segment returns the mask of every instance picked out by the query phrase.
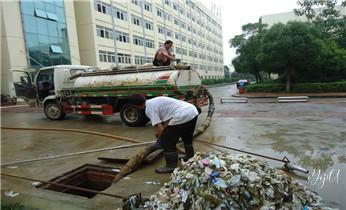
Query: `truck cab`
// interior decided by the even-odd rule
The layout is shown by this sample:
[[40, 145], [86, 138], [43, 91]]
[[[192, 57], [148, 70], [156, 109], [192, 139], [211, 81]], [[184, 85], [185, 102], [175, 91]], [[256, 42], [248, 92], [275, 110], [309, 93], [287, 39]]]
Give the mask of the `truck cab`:
[[35, 72], [28, 70], [12, 70], [12, 79], [17, 98], [23, 98], [30, 106], [39, 106], [43, 104], [46, 99], [51, 98], [55, 98], [59, 93], [63, 87], [73, 87], [73, 80], [70, 80], [70, 77], [77, 74], [96, 71], [96, 68], [88, 66], [78, 65], [60, 65], [56, 66], [47, 67], [40, 69], [35, 75]]

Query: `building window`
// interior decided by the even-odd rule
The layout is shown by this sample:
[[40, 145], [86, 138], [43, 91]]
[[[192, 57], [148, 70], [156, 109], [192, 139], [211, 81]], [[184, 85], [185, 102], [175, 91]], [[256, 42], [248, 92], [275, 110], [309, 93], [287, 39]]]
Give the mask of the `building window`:
[[145, 57], [139, 56], [135, 56], [135, 64], [138, 65], [142, 65], [146, 63]]
[[47, 17], [47, 15], [45, 11], [39, 9], [35, 9], [35, 16], [38, 17], [46, 19]]
[[186, 24], [182, 22], [180, 24], [182, 28], [186, 29]]
[[128, 20], [128, 16], [126, 11], [116, 8], [114, 8], [114, 11], [113, 9], [115, 17], [118, 19], [126, 21]]
[[180, 39], [180, 34], [176, 33], [175, 34], [175, 39], [181, 40]]
[[132, 4], [138, 5], [138, 0], [132, 0]]
[[183, 42], [186, 42], [186, 36], [184, 35], [182, 35], [181, 38]]
[[152, 40], [146, 39], [145, 42], [146, 47], [151, 48], [155, 48], [154, 43], [154, 41]]
[[163, 27], [162, 26], [158, 26], [158, 33], [163, 34], [165, 33], [165, 31]]
[[145, 24], [146, 28], [146, 29], [151, 30], [153, 30], [153, 23], [148, 21], [147, 20]]
[[129, 34], [127, 33], [122, 32], [118, 31], [116, 31], [116, 40], [122, 42], [129, 43]]
[[178, 18], [175, 17], [174, 20], [175, 25], [179, 25], [179, 22]]
[[166, 31], [166, 35], [170, 37], [172, 37], [173, 33], [171, 30], [167, 29]]
[[182, 48], [181, 51], [182, 49], [182, 54], [185, 55], [187, 55], [187, 50]]
[[177, 11], [178, 11], [178, 5], [175, 3], [173, 3], [173, 9]]
[[132, 23], [135, 25], [142, 26], [142, 23], [141, 18], [140, 18], [136, 16], [132, 15]]
[[117, 55], [118, 63], [131, 64], [131, 55], [127, 54], [119, 53]]
[[133, 38], [133, 42], [135, 45], [144, 46], [144, 39], [142, 37], [136, 36], [134, 34]]
[[115, 63], [115, 54], [114, 52], [110, 52], [104, 51], [99, 50], [99, 59], [102, 63], [103, 62]]
[[49, 20], [58, 21], [58, 18], [56, 14], [49, 12], [47, 12], [47, 17]]
[[165, 4], [169, 6], [171, 6], [171, 0], [164, 0]]
[[180, 13], [183, 15], [185, 15], [185, 10], [182, 8], [180, 8]]
[[63, 52], [60, 46], [55, 45], [51, 45], [50, 47], [50, 51], [53, 53], [60, 54], [64, 53]]
[[109, 28], [97, 25], [96, 27], [97, 33], [98, 36], [103, 38], [112, 39], [113, 39], [113, 30]]
[[101, 1], [97, 1], [96, 6], [97, 11], [101, 13], [108, 14], [110, 14], [110, 5], [105, 3]]
[[144, 9], [148, 11], [148, 12], [152, 12], [152, 5], [150, 3], [146, 2], [145, 1], [144, 8]]
[[189, 45], [190, 44], [194, 43], [193, 42], [193, 41], [190, 37], [188, 40]]
[[115, 53], [111, 52], [107, 52], [107, 54], [108, 62], [115, 63]]
[[161, 9], [157, 8], [157, 16], [162, 17], [163, 15], [163, 11]]
[[105, 51], [100, 51], [99, 49], [99, 60], [102, 62], [107, 62], [107, 52]]
[[171, 21], [172, 19], [171, 15], [167, 14], [169, 13], [164, 13], [164, 19], [168, 20], [166, 21]]

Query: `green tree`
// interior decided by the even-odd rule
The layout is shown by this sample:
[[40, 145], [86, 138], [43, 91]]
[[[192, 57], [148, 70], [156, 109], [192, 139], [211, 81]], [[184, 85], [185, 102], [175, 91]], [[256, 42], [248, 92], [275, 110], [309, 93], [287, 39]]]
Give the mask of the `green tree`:
[[276, 24], [273, 26], [266, 32], [261, 40], [262, 51], [258, 56], [258, 61], [260, 64], [260, 68], [264, 69], [268, 72], [279, 73], [281, 78], [285, 79], [286, 85], [286, 91], [290, 91], [291, 82], [327, 82], [339, 80], [346, 78], [346, 50], [338, 46], [334, 40], [325, 40], [320, 28], [313, 24], [300, 22], [290, 22], [285, 25], [283, 24]]
[[224, 73], [225, 79], [230, 79], [230, 70], [228, 66], [226, 65], [224, 65]]
[[255, 76], [257, 82], [261, 81], [260, 68], [257, 57], [261, 51], [261, 37], [264, 31], [266, 25], [259, 23], [249, 23], [242, 26], [242, 34], [234, 36], [229, 42], [230, 46], [237, 48], [236, 53], [239, 55], [231, 61], [234, 66], [236, 71], [240, 73], [249, 73]]
[[[316, 72], [322, 70], [318, 67], [322, 64], [322, 52], [325, 46], [321, 38], [321, 32], [311, 24], [299, 22], [290, 22], [285, 25], [283, 24], [276, 24], [269, 29], [263, 37], [262, 42], [262, 51], [258, 58], [261, 66], [270, 72], [279, 73], [286, 81], [286, 92], [290, 91], [291, 82], [295, 80], [305, 73], [302, 72]], [[306, 76], [310, 76], [308, 73]]]
[[341, 47], [346, 48], [346, 16], [340, 13], [340, 8], [345, 9], [346, 4], [346, 0], [298, 0], [297, 3], [300, 8], [294, 10], [295, 14], [299, 16], [305, 16], [308, 20], [308, 21], [313, 23], [320, 27], [323, 32], [327, 37], [335, 40]]

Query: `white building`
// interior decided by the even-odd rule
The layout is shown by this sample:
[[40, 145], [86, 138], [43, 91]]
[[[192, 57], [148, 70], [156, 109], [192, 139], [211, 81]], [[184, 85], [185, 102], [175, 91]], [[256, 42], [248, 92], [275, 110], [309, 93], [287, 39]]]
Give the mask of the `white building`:
[[[261, 16], [259, 21], [264, 24], [267, 24], [269, 29], [272, 25], [273, 25], [277, 23], [282, 23], [284, 24], [290, 21], [299, 21], [306, 22], [307, 20], [308, 19], [304, 16], [298, 16], [292, 11], [293, 12], [288, 12], [273, 14], [265, 15]], [[336, 8], [342, 15], [346, 15], [346, 7], [336, 6]], [[321, 8], [317, 8], [314, 10], [318, 13], [323, 10]]]
[[125, 1], [103, 0], [96, 0], [92, 1], [75, 1], [75, 8], [81, 63], [87, 65], [97, 66], [101, 68], [106, 68], [117, 65], [137, 65], [147, 63], [151, 63], [158, 47], [167, 40], [171, 40], [174, 42], [173, 53], [184, 62], [190, 64], [193, 68], [198, 70], [200, 74], [203, 78], [221, 78], [224, 76], [223, 67], [222, 28], [220, 20], [210, 14], [211, 12], [202, 5], [200, 1], [182, 0], [137, 0]]

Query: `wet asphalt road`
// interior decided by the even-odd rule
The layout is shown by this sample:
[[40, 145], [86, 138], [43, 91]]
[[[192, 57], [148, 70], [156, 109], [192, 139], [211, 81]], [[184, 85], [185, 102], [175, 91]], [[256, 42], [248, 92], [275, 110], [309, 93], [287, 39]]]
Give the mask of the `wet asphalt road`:
[[[308, 103], [276, 103], [275, 99], [249, 99], [248, 103], [227, 103], [219, 104], [219, 97], [229, 97], [236, 92], [235, 86], [221, 86], [219, 87], [210, 88], [217, 104], [212, 127], [208, 131], [203, 137], [207, 139], [214, 139], [218, 142], [230, 146], [279, 158], [286, 156], [292, 161], [310, 170], [309, 176], [298, 172], [297, 179], [320, 194], [324, 199], [327, 206], [333, 207], [341, 209], [346, 209], [346, 126], [346, 98], [318, 98], [310, 99]], [[280, 166], [280, 164], [270, 161], [273, 166]]]
[[[346, 119], [346, 98], [320, 99], [312, 99], [307, 103], [277, 104], [274, 99], [249, 99], [249, 103], [220, 103], [220, 97], [229, 97], [237, 91], [234, 85], [208, 87], [214, 97], [216, 108], [212, 123], [205, 133], [198, 138], [278, 158], [286, 156], [293, 162], [297, 163], [310, 170], [309, 176], [298, 172], [295, 178], [320, 194], [324, 199], [326, 206], [342, 209], [346, 209], [345, 199], [346, 195], [346, 129], [345, 125]], [[40, 109], [30, 109], [26, 107], [2, 109], [2, 126], [32, 127], [54, 127], [83, 129], [119, 135], [144, 140], [153, 140], [154, 132], [150, 125], [142, 128], [130, 128], [122, 125], [118, 115], [109, 117], [92, 116], [88, 117], [74, 115], [68, 116], [64, 121], [48, 121]], [[80, 148], [93, 149], [107, 146], [103, 139], [93, 139], [85, 135], [77, 136], [74, 141], [66, 140], [70, 134], [59, 133], [54, 135], [48, 134], [40, 134], [46, 139], [38, 141], [40, 135], [24, 132], [2, 131], [2, 162], [21, 160], [25, 157], [34, 157], [62, 152], [77, 152]], [[277, 168], [283, 164], [272, 161], [268, 162]], [[205, 107], [203, 112], [199, 119], [200, 124], [206, 114]], [[209, 148], [196, 145], [197, 149], [205, 151]], [[147, 171], [143, 176], [151, 176]], [[79, 142], [87, 137], [88, 141]], [[160, 181], [166, 181], [167, 177]]]

